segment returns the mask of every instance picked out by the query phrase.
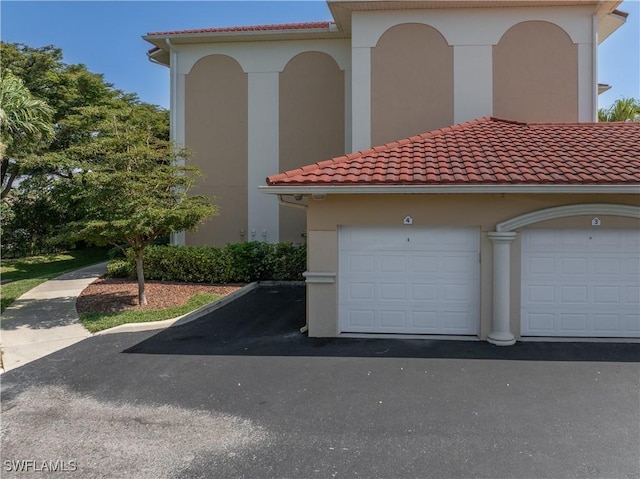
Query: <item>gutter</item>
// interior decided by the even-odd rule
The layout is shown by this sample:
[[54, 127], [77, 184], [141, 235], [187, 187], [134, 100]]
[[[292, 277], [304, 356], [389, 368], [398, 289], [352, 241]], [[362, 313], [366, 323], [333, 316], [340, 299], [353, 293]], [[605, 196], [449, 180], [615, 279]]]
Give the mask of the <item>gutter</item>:
[[[291, 196], [288, 194], [278, 194], [278, 198], [279, 204], [283, 205], [284, 206], [296, 208], [301, 209], [306, 211], [308, 207], [308, 205], [303, 203], [298, 203], [287, 201], [284, 200], [284, 196]], [[294, 196], [298, 196], [299, 195], [294, 195]]]
[[147, 57], [150, 62], [163, 66], [167, 66], [166, 65], [162, 63], [154, 57], [155, 54], [161, 51], [160, 49], [154, 49], [156, 50], [151, 50], [147, 52]]
[[337, 186], [333, 185], [321, 186], [300, 185], [294, 186], [259, 186], [259, 190], [264, 194], [293, 195], [364, 194], [487, 194], [494, 193], [529, 194], [533, 193], [540, 194], [585, 194], [589, 193], [602, 194], [640, 194], [640, 184], [605, 185], [591, 184], [554, 185], [508, 184], [500, 184], [498, 185], [413, 185], [359, 185]]

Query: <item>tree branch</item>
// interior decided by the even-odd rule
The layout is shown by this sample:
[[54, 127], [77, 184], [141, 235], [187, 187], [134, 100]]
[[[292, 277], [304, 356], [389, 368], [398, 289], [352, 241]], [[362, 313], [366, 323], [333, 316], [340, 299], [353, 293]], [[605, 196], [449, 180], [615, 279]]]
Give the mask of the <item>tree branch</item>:
[[8, 194], [11, 190], [12, 185], [15, 179], [18, 175], [18, 169], [16, 168], [11, 174], [8, 181], [7, 181], [6, 185], [0, 194], [0, 199], [4, 199]]

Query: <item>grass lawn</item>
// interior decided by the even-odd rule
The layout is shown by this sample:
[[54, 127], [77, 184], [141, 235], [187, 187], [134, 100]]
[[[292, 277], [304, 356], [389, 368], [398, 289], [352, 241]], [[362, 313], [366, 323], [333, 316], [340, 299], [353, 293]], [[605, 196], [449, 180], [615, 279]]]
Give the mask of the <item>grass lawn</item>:
[[93, 333], [124, 324], [157, 321], [174, 318], [185, 314], [221, 298], [223, 296], [209, 293], [200, 293], [191, 297], [186, 305], [159, 310], [129, 310], [121, 312], [85, 313], [80, 314], [80, 318], [81, 322], [86, 329]]
[[4, 310], [20, 296], [31, 289], [48, 280], [70, 271], [107, 260], [107, 254], [108, 248], [95, 248], [91, 249], [72, 251], [65, 253], [6, 260], [1, 260], [0, 273], [2, 280], [12, 280], [11, 282], [0, 286], [0, 293], [1, 299], [0, 312]]

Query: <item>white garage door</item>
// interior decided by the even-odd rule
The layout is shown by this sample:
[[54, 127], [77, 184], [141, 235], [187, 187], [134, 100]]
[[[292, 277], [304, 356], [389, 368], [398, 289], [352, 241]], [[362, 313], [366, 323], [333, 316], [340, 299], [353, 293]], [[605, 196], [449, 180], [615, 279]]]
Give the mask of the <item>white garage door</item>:
[[379, 228], [341, 227], [339, 235], [339, 317], [341, 332], [425, 334], [448, 334], [465, 335], [478, 333], [479, 313], [479, 229], [421, 228], [409, 226], [401, 228]]
[[557, 230], [535, 229], [522, 231], [522, 336], [604, 337], [638, 337], [640, 333], [640, 231], [594, 229], [587, 230]]

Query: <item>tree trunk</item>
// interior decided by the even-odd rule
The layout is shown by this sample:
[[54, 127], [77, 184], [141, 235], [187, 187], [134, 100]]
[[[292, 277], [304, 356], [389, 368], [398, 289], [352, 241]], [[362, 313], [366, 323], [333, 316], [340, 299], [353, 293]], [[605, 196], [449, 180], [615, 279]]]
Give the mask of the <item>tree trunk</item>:
[[137, 251], [136, 254], [136, 267], [138, 283], [138, 302], [140, 307], [147, 305], [147, 300], [145, 290], [145, 286], [143, 266], [143, 251]]

